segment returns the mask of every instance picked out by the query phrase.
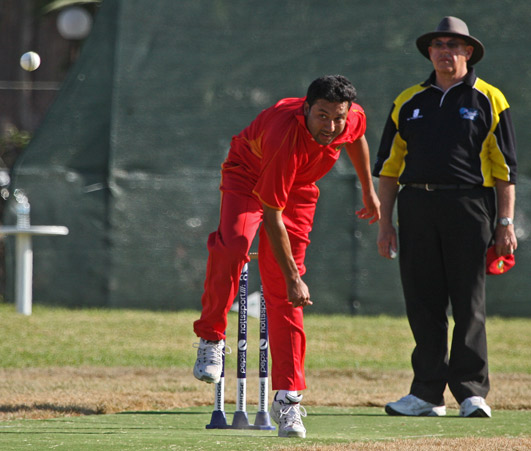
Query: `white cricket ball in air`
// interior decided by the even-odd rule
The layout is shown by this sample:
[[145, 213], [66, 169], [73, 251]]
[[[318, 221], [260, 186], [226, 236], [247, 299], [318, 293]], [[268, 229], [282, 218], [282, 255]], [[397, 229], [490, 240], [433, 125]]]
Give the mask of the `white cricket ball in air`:
[[40, 65], [41, 61], [40, 56], [36, 53], [32, 51], [30, 51], [23, 54], [20, 59], [20, 65], [24, 70], [29, 71], [33, 71], [37, 69]]

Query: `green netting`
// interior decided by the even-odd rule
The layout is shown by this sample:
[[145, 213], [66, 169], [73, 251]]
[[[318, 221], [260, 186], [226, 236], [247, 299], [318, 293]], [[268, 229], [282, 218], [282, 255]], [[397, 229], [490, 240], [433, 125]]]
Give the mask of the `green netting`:
[[[13, 187], [26, 190], [32, 203], [32, 223], [67, 225], [72, 233], [67, 237], [34, 238], [35, 267], [34, 296], [36, 302], [74, 306], [99, 306], [165, 309], [199, 308], [204, 273], [207, 234], [218, 226], [219, 169], [233, 135], [278, 98], [304, 95], [308, 83], [325, 73], [341, 73], [353, 80], [368, 116], [367, 136], [374, 156], [391, 102], [402, 89], [427, 77], [431, 67], [413, 45], [417, 35], [434, 28], [442, 16], [452, 14], [464, 18], [488, 51], [477, 68], [480, 76], [502, 89], [511, 104], [520, 145], [520, 174], [517, 220], [520, 243], [517, 266], [509, 274], [489, 280], [489, 313], [531, 316], [531, 307], [526, 298], [529, 229], [527, 197], [530, 191], [531, 160], [523, 150], [531, 132], [527, 124], [531, 93], [527, 83], [531, 69], [525, 45], [531, 29], [531, 4], [524, 0], [509, 1], [506, 8], [492, 0], [473, 5], [455, 0], [442, 4], [384, 0], [377, 2], [341, 0], [329, 4], [312, 0], [287, 1], [227, 0], [104, 0], [93, 30], [43, 124], [15, 168]], [[375, 246], [377, 227], [356, 220], [354, 212], [360, 205], [360, 190], [347, 158], [343, 158], [320, 184], [322, 193], [307, 259], [308, 272], [306, 278], [316, 302], [311, 310], [319, 312], [404, 313], [397, 264], [378, 257]], [[13, 259], [11, 251], [9, 298], [13, 298]], [[14, 223], [12, 205], [5, 222]]]

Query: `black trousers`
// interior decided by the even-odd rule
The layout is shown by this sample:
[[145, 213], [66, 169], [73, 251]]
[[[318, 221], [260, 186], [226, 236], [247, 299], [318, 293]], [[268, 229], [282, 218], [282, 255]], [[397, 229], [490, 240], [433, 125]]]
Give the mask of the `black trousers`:
[[[447, 384], [458, 403], [471, 396], [486, 396], [490, 388], [489, 383], [486, 333], [485, 282], [486, 251], [492, 240], [496, 210], [494, 189], [480, 187], [471, 189], [427, 191], [411, 187], [404, 187], [398, 194], [398, 221], [400, 256], [400, 269], [408, 319], [416, 344], [411, 358], [414, 376], [410, 392], [421, 399], [439, 405], [445, 404], [443, 394]], [[450, 356], [448, 356], [448, 318], [449, 304], [455, 321]]]

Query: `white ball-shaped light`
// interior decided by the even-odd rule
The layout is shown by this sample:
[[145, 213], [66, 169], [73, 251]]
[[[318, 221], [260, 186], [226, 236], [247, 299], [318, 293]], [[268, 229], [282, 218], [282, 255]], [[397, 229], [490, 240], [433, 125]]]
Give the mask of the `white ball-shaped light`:
[[58, 15], [57, 20], [57, 27], [59, 32], [64, 39], [75, 40], [80, 40], [86, 38], [91, 31], [93, 20], [91, 16], [86, 9], [77, 6], [74, 6], [63, 9]]

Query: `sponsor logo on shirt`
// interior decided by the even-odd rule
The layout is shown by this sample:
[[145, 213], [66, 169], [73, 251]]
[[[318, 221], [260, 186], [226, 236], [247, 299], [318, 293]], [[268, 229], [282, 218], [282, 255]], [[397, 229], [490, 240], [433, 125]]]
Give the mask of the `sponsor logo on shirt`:
[[459, 111], [461, 118], [474, 121], [476, 120], [479, 114], [478, 110], [479, 109], [462, 107]]
[[412, 115], [411, 117], [407, 118], [408, 121], [413, 120], [415, 120], [423, 118], [423, 115], [420, 114], [420, 109], [417, 108], [413, 110]]

